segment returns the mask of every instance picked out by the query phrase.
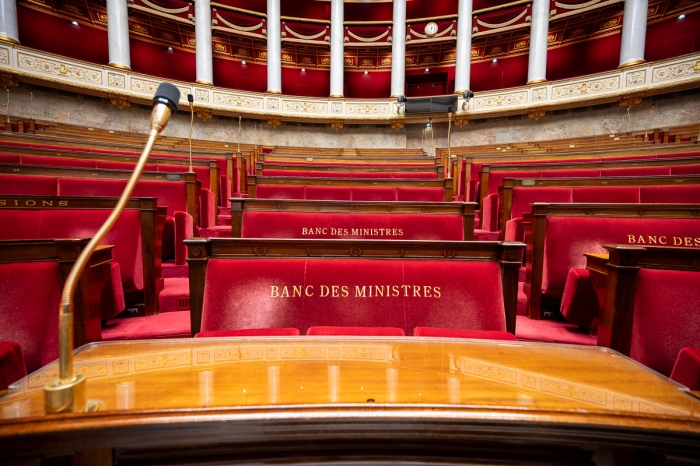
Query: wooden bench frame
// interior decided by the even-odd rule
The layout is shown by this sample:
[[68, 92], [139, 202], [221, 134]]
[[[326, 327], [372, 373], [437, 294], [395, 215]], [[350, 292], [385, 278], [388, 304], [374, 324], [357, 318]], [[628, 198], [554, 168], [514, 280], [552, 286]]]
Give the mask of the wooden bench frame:
[[446, 261], [484, 261], [499, 262], [501, 266], [501, 275], [507, 331], [514, 333], [516, 319], [518, 276], [524, 243], [510, 242], [434, 241], [351, 240], [268, 239], [219, 238], [192, 238], [184, 241], [188, 248], [191, 323], [192, 335], [200, 332], [202, 315], [207, 264], [210, 259], [290, 258], [361, 259], [438, 259]]
[[526, 283], [529, 287], [530, 296], [528, 302], [527, 318], [539, 320], [543, 318], [541, 306], [546, 297], [542, 295], [541, 288], [543, 276], [544, 254], [544, 247], [547, 217], [560, 216], [593, 218], [597, 217], [630, 218], [649, 218], [700, 219], [700, 204], [635, 204], [593, 203], [533, 203], [531, 212], [523, 216], [523, 224], [525, 232], [526, 254]]
[[[102, 290], [111, 278], [112, 246], [99, 246], [92, 255], [78, 281], [74, 298], [73, 318], [74, 322], [74, 346], [78, 347], [93, 341], [101, 341], [101, 324], [100, 301]], [[0, 263], [36, 262], [53, 261], [59, 262], [62, 288], [73, 266], [83, 249], [87, 246], [89, 239], [34, 239], [32, 240], [18, 240], [0, 241]], [[41, 282], [35, 286], [42, 286]], [[53, 310], [58, 313], [60, 309]], [[26, 285], [31, 286], [31, 282]]]
[[444, 189], [444, 201], [449, 203], [452, 199], [452, 194], [453, 184], [452, 179], [403, 179], [381, 178], [327, 178], [285, 177], [266, 176], [248, 175], [248, 198], [256, 198], [257, 186], [265, 185], [272, 186], [318, 186], [351, 187], [418, 188], [440, 188]]
[[449, 215], [462, 215], [463, 225], [464, 242], [473, 240], [474, 229], [475, 203], [459, 203], [447, 202], [443, 203], [421, 202], [406, 202], [388, 201], [384, 202], [372, 201], [294, 200], [260, 199], [251, 198], [243, 199], [231, 198], [231, 217], [232, 237], [240, 238], [242, 233], [243, 211], [286, 212], [342, 213], [353, 214], [361, 213], [370, 214], [387, 214], [391, 215], [410, 214]]
[[[142, 261], [144, 286], [143, 297], [140, 292], [137, 296], [130, 295], [128, 301], [143, 300], [146, 315], [153, 315], [158, 313], [158, 297], [164, 286], [161, 267], [162, 232], [165, 221], [167, 206], [157, 206], [157, 198], [132, 198], [124, 205], [126, 210], [140, 210]], [[0, 210], [113, 210], [117, 204], [118, 198], [114, 197], [81, 197], [59, 196], [30, 196], [0, 195]]]
[[608, 347], [630, 356], [637, 274], [642, 268], [689, 271], [700, 271], [700, 249], [656, 246], [616, 245], [603, 245], [608, 252], [609, 256], [586, 254], [587, 260], [586, 268], [591, 272], [591, 281], [596, 276], [603, 286], [601, 300], [605, 305], [601, 307], [598, 331], [598, 346]]
[[[117, 180], [128, 180], [133, 172], [126, 170], [114, 170], [60, 167], [50, 167], [14, 164], [0, 164], [0, 174], [32, 176], [41, 176], [67, 178], [106, 179]], [[171, 173], [161, 172], [143, 172], [138, 180], [173, 182], [184, 182], [186, 191], [186, 212], [193, 217], [194, 225], [199, 225], [199, 215], [198, 182], [194, 173], [182, 172]]]
[[573, 178], [506, 178], [503, 185], [499, 186], [499, 237], [502, 241], [505, 236], [505, 228], [506, 222], [512, 219], [513, 189], [542, 188], [555, 187], [564, 188], [595, 187], [617, 187], [626, 186], [630, 187], [651, 186], [700, 186], [700, 175], [663, 175], [665, 176], [613, 177]]

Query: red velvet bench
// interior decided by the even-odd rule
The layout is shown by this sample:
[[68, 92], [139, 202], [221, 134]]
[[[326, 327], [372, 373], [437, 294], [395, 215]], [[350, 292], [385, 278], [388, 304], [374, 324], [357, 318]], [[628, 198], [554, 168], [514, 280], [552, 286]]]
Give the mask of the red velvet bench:
[[[165, 207], [156, 206], [156, 198], [132, 198], [126, 205], [124, 211], [102, 243], [114, 245], [112, 267], [113, 271], [112, 284], [114, 291], [114, 306], [102, 305], [101, 319], [110, 319], [125, 309], [125, 304], [144, 303], [146, 315], [158, 314], [158, 296], [163, 288], [161, 269], [161, 239], [165, 216]], [[117, 203], [117, 198], [96, 197], [91, 198], [62, 196], [0, 196], [0, 240], [21, 239], [78, 238], [92, 237], [111, 213]]]
[[517, 295], [517, 277], [524, 245], [520, 243], [446, 241], [402, 241], [193, 238], [185, 241], [189, 249], [190, 299], [193, 335], [200, 332], [256, 328], [297, 328], [303, 332], [313, 326], [370, 327], [396, 327], [411, 335], [415, 327], [437, 327], [514, 332]]

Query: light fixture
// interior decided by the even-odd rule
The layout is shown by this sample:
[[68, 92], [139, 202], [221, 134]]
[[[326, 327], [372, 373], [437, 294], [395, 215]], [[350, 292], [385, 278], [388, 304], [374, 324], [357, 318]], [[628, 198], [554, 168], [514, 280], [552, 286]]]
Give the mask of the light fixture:
[[172, 47], [169, 46], [167, 49], [168, 51], [172, 51], [173, 50]]
[[462, 109], [464, 110], [468, 103], [470, 99], [474, 97], [474, 93], [471, 91], [467, 91], [463, 92], [463, 100]]
[[302, 67], [301, 72], [305, 72], [306, 71], [304, 67], [303, 69]]
[[498, 62], [497, 58], [493, 58], [492, 63], [497, 63]]
[[79, 23], [76, 21], [71, 21], [71, 24], [77, 26]]
[[680, 14], [682, 15], [679, 15], [678, 19], [680, 20], [685, 19], [686, 15], [684, 14]]
[[246, 61], [244, 59], [242, 62], [242, 65], [246, 65]]
[[427, 68], [426, 67], [425, 72], [429, 72], [430, 70], [431, 69]]
[[400, 113], [400, 109], [404, 106], [406, 101], [406, 97], [403, 95], [398, 95], [397, 98], [397, 113]]
[[368, 75], [368, 71], [365, 70], [364, 73], [366, 75]]

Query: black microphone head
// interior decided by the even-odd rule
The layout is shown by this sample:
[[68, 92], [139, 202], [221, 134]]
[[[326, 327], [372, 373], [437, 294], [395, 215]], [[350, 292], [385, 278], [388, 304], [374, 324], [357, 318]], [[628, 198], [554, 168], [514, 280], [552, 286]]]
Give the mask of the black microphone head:
[[179, 89], [171, 83], [163, 82], [158, 87], [154, 96], [153, 101], [154, 105], [161, 103], [166, 105], [173, 113], [177, 111], [181, 94]]
[[192, 94], [188, 94], [187, 97], [188, 102], [193, 103], [194, 101], [194, 96]]
[[452, 113], [453, 111], [453, 106], [451, 105], [449, 106], [448, 107], [448, 113]]

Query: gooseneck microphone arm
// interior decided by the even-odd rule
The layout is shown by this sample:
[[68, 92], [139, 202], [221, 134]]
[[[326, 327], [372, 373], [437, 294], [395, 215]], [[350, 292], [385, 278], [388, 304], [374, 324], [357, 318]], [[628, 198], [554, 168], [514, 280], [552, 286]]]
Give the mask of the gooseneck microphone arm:
[[189, 138], [189, 172], [193, 172], [192, 161], [192, 136], [194, 116], [194, 106], [193, 108], [194, 97], [192, 94], [188, 94], [187, 99], [188, 99], [191, 117], [188, 140]]
[[166, 126], [172, 113], [177, 111], [180, 92], [178, 88], [169, 83], [161, 83], [153, 99], [154, 106], [151, 117], [148, 141], [128, 182], [113, 211], [82, 252], [72, 268], [63, 287], [59, 311], [59, 379], [51, 381], [44, 388], [46, 414], [83, 411], [86, 407], [85, 378], [84, 374], [73, 374], [73, 317], [74, 306], [73, 297], [77, 282], [93, 252], [118, 219], [130, 197], [149, 157], [158, 135]]

